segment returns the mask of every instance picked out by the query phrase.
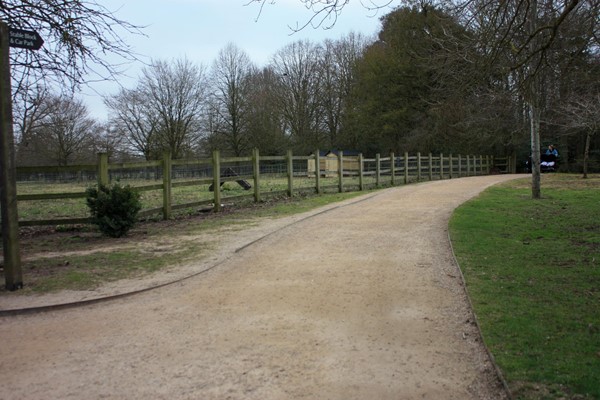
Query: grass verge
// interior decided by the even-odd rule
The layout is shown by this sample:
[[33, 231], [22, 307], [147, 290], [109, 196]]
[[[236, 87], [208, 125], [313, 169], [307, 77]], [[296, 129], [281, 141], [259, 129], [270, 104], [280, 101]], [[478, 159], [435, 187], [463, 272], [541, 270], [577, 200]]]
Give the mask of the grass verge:
[[471, 299], [482, 329], [485, 342], [495, 357], [517, 399], [600, 399], [600, 175], [584, 180], [572, 175], [543, 175], [543, 199], [531, 200], [529, 180], [512, 181], [489, 189], [480, 196], [458, 208], [451, 219], [450, 232], [456, 254], [464, 274]]
[[[21, 239], [22, 267], [25, 289], [15, 292], [7, 292], [0, 283], [0, 296], [56, 292], [62, 290], [92, 290], [106, 282], [139, 277], [167, 267], [173, 267], [194, 260], [201, 260], [210, 254], [211, 249], [218, 245], [219, 235], [232, 233], [253, 226], [265, 218], [276, 218], [299, 213], [361, 195], [367, 192], [349, 192], [321, 195], [298, 195], [293, 197], [269, 198], [258, 204], [249, 199], [226, 205], [222, 213], [202, 213], [191, 211], [181, 212], [169, 221], [147, 221], [139, 223], [123, 238], [116, 239], [104, 237], [92, 226], [42, 228], [21, 228]], [[0, 282], [4, 282], [3, 271], [0, 267]]]

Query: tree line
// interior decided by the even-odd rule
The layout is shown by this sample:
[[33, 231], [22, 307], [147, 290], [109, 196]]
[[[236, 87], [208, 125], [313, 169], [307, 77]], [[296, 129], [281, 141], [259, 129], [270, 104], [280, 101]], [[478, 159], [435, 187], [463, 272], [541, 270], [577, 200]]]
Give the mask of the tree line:
[[582, 0], [566, 15], [564, 2], [538, 1], [538, 36], [530, 34], [527, 20], [516, 12], [520, 2], [500, 2], [482, 12], [474, 1], [460, 7], [426, 4], [400, 7], [380, 18], [383, 26], [375, 39], [354, 33], [321, 43], [295, 41], [277, 51], [266, 66], [258, 67], [247, 53], [231, 42], [224, 47], [210, 66], [198, 65], [184, 58], [175, 60], [155, 60], [143, 70], [136, 84], [104, 99], [111, 118], [105, 122], [94, 121], [84, 103], [71, 93], [53, 93], [44, 86], [33, 86], [17, 99], [15, 110], [18, 165], [64, 165], [95, 160], [96, 152], [107, 152], [114, 160], [157, 159], [168, 150], [174, 159], [205, 156], [215, 149], [232, 156], [248, 155], [253, 147], [265, 155], [283, 154], [288, 147], [298, 154], [307, 154], [317, 149], [339, 149], [359, 151], [367, 155], [390, 152], [481, 153], [526, 157], [530, 151], [531, 105], [535, 99], [540, 144], [557, 144], [566, 163], [575, 163], [598, 144], [600, 49], [598, 30], [598, 3]]

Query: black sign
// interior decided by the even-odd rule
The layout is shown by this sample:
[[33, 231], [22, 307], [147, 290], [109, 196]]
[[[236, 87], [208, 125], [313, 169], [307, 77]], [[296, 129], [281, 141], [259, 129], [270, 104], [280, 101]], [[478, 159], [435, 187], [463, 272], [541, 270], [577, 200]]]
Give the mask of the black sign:
[[31, 31], [13, 28], [9, 28], [9, 46], [12, 47], [27, 49], [32, 50], [38, 50], [43, 45], [44, 41], [36, 31]]

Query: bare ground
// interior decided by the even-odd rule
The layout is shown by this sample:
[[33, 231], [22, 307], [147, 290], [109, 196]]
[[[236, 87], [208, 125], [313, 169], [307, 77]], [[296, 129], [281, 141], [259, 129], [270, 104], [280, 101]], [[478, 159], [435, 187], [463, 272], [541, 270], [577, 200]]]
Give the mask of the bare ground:
[[0, 377], [0, 399], [431, 399], [506, 399], [504, 391], [482, 344], [447, 237], [447, 222], [453, 209], [488, 186], [516, 176], [486, 176], [434, 182], [394, 188], [306, 214], [268, 222], [238, 233], [223, 241], [210, 259], [140, 281], [117, 283], [90, 293], [71, 292], [39, 297], [2, 298], [0, 310], [74, 301], [125, 292], [196, 274], [180, 282], [133, 296], [88, 306], [29, 315], [0, 317]]

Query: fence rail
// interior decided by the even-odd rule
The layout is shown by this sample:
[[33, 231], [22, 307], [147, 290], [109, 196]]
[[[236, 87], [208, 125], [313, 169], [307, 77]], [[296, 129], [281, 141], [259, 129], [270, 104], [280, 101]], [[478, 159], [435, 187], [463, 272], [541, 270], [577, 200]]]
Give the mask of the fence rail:
[[[296, 193], [309, 191], [313, 192], [363, 190], [389, 185], [405, 184], [426, 180], [444, 179], [487, 174], [491, 171], [510, 172], [510, 166], [514, 164], [509, 157], [418, 154], [397, 156], [392, 153], [383, 157], [377, 153], [376, 158], [365, 158], [360, 154], [356, 156], [344, 156], [341, 151], [336, 155], [320, 156], [318, 151], [309, 156], [294, 156], [290, 150], [285, 156], [260, 156], [258, 150], [254, 150], [251, 157], [221, 157], [219, 152], [215, 151], [211, 159], [172, 160], [169, 154], [165, 154], [162, 160], [145, 162], [119, 163], [109, 163], [107, 154], [100, 153], [96, 164], [59, 167], [17, 167], [17, 181], [28, 183], [53, 179], [60, 181], [74, 181], [107, 185], [117, 180], [141, 182], [152, 180], [160, 183], [131, 185], [141, 192], [161, 191], [161, 206], [149, 205], [139, 213], [143, 217], [161, 214], [163, 219], [170, 219], [174, 210], [198, 207], [209, 207], [216, 211], [220, 211], [224, 200], [231, 201], [241, 198], [253, 197], [254, 202], [260, 202], [264, 196], [283, 195], [292, 196]], [[50, 201], [64, 199], [82, 199], [86, 197], [85, 191], [16, 194], [18, 202]], [[86, 224], [91, 222], [90, 218], [68, 218], [24, 219], [19, 221], [19, 226]], [[226, 196], [223, 190], [214, 190], [209, 194], [210, 188], [220, 188], [226, 182], [239, 182], [246, 190], [253, 189], [251, 194]], [[196, 194], [203, 193], [204, 198], [178, 202], [174, 201], [174, 188], [181, 190], [188, 188]], [[268, 184], [277, 179], [281, 180], [278, 186]]]

